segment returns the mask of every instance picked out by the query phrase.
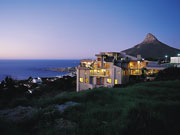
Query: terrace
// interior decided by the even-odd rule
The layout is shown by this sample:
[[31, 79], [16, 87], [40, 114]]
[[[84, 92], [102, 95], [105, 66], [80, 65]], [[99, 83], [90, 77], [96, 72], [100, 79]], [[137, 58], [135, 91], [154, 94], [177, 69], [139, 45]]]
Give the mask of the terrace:
[[93, 69], [95, 70], [90, 70], [90, 76], [97, 76], [102, 77], [106, 77], [110, 76], [110, 74], [109, 70], [101, 69], [97, 69], [99, 70]]

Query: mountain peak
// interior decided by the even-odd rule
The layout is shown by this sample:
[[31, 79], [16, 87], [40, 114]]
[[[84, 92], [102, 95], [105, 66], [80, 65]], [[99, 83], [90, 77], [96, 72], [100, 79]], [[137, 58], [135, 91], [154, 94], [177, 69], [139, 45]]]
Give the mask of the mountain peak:
[[140, 54], [143, 58], [164, 58], [165, 55], [172, 56], [176, 56], [180, 51], [180, 50], [169, 46], [159, 41], [155, 36], [150, 33], [149, 32], [144, 40], [144, 41], [139, 44], [138, 44], [131, 48], [127, 49], [122, 52], [124, 52], [129, 55], [136, 56]]
[[159, 41], [158, 40], [153, 34], [149, 33], [146, 35], [146, 37], [142, 43], [151, 43], [155, 41]]

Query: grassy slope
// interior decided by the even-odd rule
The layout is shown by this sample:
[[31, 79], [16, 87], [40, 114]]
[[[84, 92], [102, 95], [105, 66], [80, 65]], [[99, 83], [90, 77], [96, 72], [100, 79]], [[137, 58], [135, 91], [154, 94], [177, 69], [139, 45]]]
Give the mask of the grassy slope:
[[[81, 103], [79, 106], [73, 107], [68, 108], [64, 113], [60, 115], [56, 113], [51, 116], [47, 121], [53, 121], [58, 118], [62, 117], [67, 120], [69, 120], [76, 123], [76, 127], [70, 131], [65, 129], [58, 131], [54, 131], [53, 124], [48, 125], [47, 127], [38, 126], [44, 124], [44, 119], [40, 118], [43, 114], [41, 111], [39, 116], [34, 118], [35, 122], [31, 122], [24, 124], [31, 127], [28, 132], [34, 131], [35, 127], [38, 129], [37, 134], [51, 134], [55, 135], [60, 133], [65, 134], [90, 135], [90, 134], [97, 135], [120, 135], [118, 134], [127, 135], [179, 135], [180, 131], [180, 82], [178, 79], [177, 81], [173, 81], [151, 82], [138, 84], [124, 88], [102, 88], [85, 91], [77, 93], [73, 92], [63, 94], [54, 97], [43, 99], [45, 98], [38, 99], [31, 101], [31, 105], [37, 107], [46, 107], [53, 104], [61, 104], [67, 101], [73, 101]], [[17, 128], [19, 129], [14, 130], [21, 130], [21, 128]]]

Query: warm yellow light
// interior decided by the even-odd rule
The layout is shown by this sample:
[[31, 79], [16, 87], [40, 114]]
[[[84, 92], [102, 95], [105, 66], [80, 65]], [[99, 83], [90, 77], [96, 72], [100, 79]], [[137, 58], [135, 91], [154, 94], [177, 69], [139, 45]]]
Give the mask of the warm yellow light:
[[116, 78], [115, 80], [115, 84], [118, 84], [118, 82]]
[[80, 82], [83, 82], [83, 78], [80, 78]]
[[106, 82], [111, 83], [111, 79], [110, 78], [106, 80], [108, 81]]
[[85, 78], [85, 83], [88, 83], [88, 78]]
[[107, 70], [106, 73], [108, 75], [111, 73]]

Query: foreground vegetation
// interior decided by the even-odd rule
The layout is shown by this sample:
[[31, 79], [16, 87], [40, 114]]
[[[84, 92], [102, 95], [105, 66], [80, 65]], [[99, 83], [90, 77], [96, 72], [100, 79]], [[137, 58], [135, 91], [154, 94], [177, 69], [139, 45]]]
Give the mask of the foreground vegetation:
[[27, 80], [15, 80], [6, 76], [5, 80], [0, 83], [0, 109], [10, 108], [15, 107], [19, 105], [24, 106], [31, 106], [31, 101], [35, 100], [41, 97], [42, 98], [43, 97], [44, 98], [53, 96], [63, 92], [71, 91], [75, 91], [76, 85], [76, 77], [65, 76], [62, 78], [60, 78], [53, 81], [49, 81], [45, 80], [41, 83], [40, 84], [36, 83], [31, 83]]
[[[180, 84], [180, 80], [175, 80], [171, 81], [160, 81], [141, 83], [124, 88], [101, 88], [80, 92], [79, 93], [73, 92], [64, 92], [56, 96], [44, 97], [33, 98], [32, 100], [24, 101], [24, 106], [30, 106], [37, 109], [37, 112], [33, 114], [31, 118], [18, 123], [5, 120], [0, 120], [0, 126], [1, 134], [28, 135], [57, 135], [61, 134], [76, 135], [145, 135], [179, 135], [180, 131]], [[64, 112], [59, 112], [54, 106], [58, 104], [63, 104], [68, 101], [71, 101], [79, 103], [79, 105], [67, 108]], [[63, 127], [57, 127], [58, 123], [57, 120], [63, 120]]]

